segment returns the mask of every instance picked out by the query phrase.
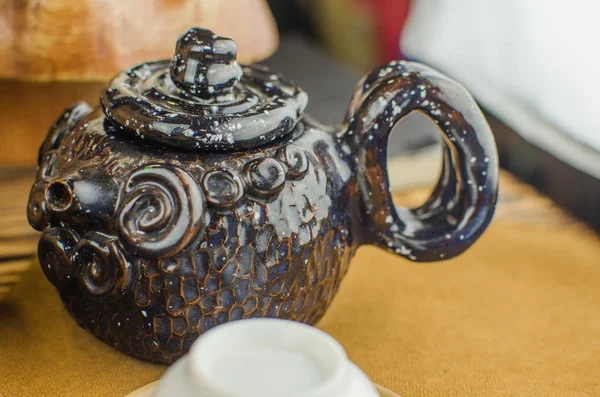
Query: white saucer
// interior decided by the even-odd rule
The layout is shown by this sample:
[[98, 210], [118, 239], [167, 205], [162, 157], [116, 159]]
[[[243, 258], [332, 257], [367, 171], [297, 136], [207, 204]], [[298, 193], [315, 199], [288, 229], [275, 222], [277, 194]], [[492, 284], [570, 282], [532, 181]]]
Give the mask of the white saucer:
[[[160, 381], [155, 381], [140, 388], [134, 391], [126, 396], [124, 397], [152, 397], [153, 393], [156, 389]], [[400, 396], [389, 390], [379, 385], [374, 384], [377, 390], [381, 397], [400, 397]]]

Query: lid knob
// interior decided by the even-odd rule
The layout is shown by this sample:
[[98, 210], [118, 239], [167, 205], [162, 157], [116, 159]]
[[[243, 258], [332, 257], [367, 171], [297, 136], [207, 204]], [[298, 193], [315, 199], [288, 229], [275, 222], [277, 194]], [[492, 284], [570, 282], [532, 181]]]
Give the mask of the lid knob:
[[236, 44], [230, 39], [217, 36], [209, 30], [196, 27], [189, 30], [178, 39], [172, 60], [159, 60], [137, 65], [116, 75], [101, 96], [101, 105], [109, 122], [107, 128], [117, 128], [127, 133], [162, 144], [185, 150], [236, 150], [258, 147], [292, 132], [302, 117], [308, 100], [307, 94], [291, 82], [263, 67], [239, 65], [236, 60]]
[[204, 98], [216, 97], [230, 92], [234, 85], [239, 82], [243, 74], [242, 69], [236, 60], [237, 48], [236, 43], [231, 39], [219, 36], [207, 29], [195, 27], [190, 29], [177, 40], [174, 56], [171, 61], [170, 70], [171, 79], [178, 88]]

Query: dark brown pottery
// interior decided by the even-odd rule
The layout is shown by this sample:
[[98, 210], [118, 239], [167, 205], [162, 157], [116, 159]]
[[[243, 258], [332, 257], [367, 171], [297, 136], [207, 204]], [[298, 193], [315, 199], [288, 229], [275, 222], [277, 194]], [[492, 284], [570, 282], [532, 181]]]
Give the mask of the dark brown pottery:
[[[258, 66], [238, 66], [235, 42], [195, 27], [178, 39], [174, 59], [141, 64], [114, 77], [102, 95], [100, 107], [92, 108], [84, 103], [75, 104], [60, 116], [40, 149], [38, 178], [31, 191], [28, 213], [31, 226], [43, 232], [39, 245], [40, 264], [79, 324], [110, 345], [142, 359], [169, 364], [184, 354], [198, 335], [221, 323], [251, 317], [279, 317], [313, 324], [320, 319], [331, 302], [358, 246], [371, 243], [414, 261], [435, 261], [452, 258], [466, 250], [482, 233], [492, 218], [497, 196], [498, 170], [496, 149], [490, 128], [470, 95], [459, 84], [420, 64], [396, 61], [373, 71], [360, 81], [345, 121], [339, 126], [324, 127], [303, 114], [308, 99], [304, 92], [282, 77]], [[437, 187], [428, 201], [418, 209], [393, 208], [386, 170], [386, 142], [394, 124], [412, 111], [421, 111], [438, 124], [445, 141], [444, 164]]]

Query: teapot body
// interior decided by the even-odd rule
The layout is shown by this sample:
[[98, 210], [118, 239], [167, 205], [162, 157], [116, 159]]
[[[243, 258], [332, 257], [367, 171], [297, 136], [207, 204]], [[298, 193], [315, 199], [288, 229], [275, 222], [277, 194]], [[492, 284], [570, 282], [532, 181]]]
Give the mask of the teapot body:
[[306, 119], [299, 123], [291, 135], [260, 148], [235, 152], [195, 153], [162, 148], [122, 134], [107, 121], [101, 112], [80, 104], [66, 113], [54, 127], [42, 149], [40, 171], [32, 192], [28, 211], [31, 223], [43, 233], [38, 250], [42, 268], [58, 289], [66, 307], [82, 326], [107, 343], [139, 358], [168, 363], [183, 355], [198, 335], [223, 322], [255, 317], [278, 317], [313, 324], [321, 318], [336, 292], [362, 237], [358, 226], [361, 222], [355, 170], [349, 160], [350, 148], [336, 133]]
[[[38, 174], [30, 194], [27, 211], [30, 224], [42, 233], [38, 248], [40, 265], [79, 324], [110, 345], [136, 357], [167, 364], [182, 356], [201, 333], [226, 322], [255, 317], [278, 317], [312, 324], [319, 320], [331, 302], [358, 246], [371, 244], [413, 261], [425, 262], [451, 259], [468, 249], [485, 231], [494, 213], [498, 186], [498, 159], [492, 132], [472, 97], [462, 86], [432, 69], [416, 63], [398, 61], [379, 67], [361, 79], [356, 89], [345, 120], [336, 127], [321, 126], [303, 113], [308, 101], [306, 93], [285, 78], [261, 67], [238, 65], [235, 42], [194, 27], [179, 38], [173, 59], [140, 64], [118, 74], [100, 96], [100, 106], [94, 109], [83, 103], [75, 104], [56, 120], [40, 150]], [[386, 171], [387, 141], [394, 126], [405, 116], [418, 110], [436, 123], [443, 138], [443, 164], [438, 182], [429, 199], [419, 208], [395, 208]]]

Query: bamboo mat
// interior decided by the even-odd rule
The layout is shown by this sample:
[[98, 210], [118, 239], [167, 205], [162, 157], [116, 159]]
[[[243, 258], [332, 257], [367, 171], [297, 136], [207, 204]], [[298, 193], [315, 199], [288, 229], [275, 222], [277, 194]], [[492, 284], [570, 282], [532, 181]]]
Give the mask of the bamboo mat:
[[34, 173], [30, 168], [16, 169], [11, 168], [7, 169], [0, 168], [0, 180], [4, 186], [0, 189], [0, 301], [21, 278], [24, 271], [28, 269], [32, 263], [31, 259], [37, 249], [38, 233], [30, 227], [26, 219], [25, 208]]

